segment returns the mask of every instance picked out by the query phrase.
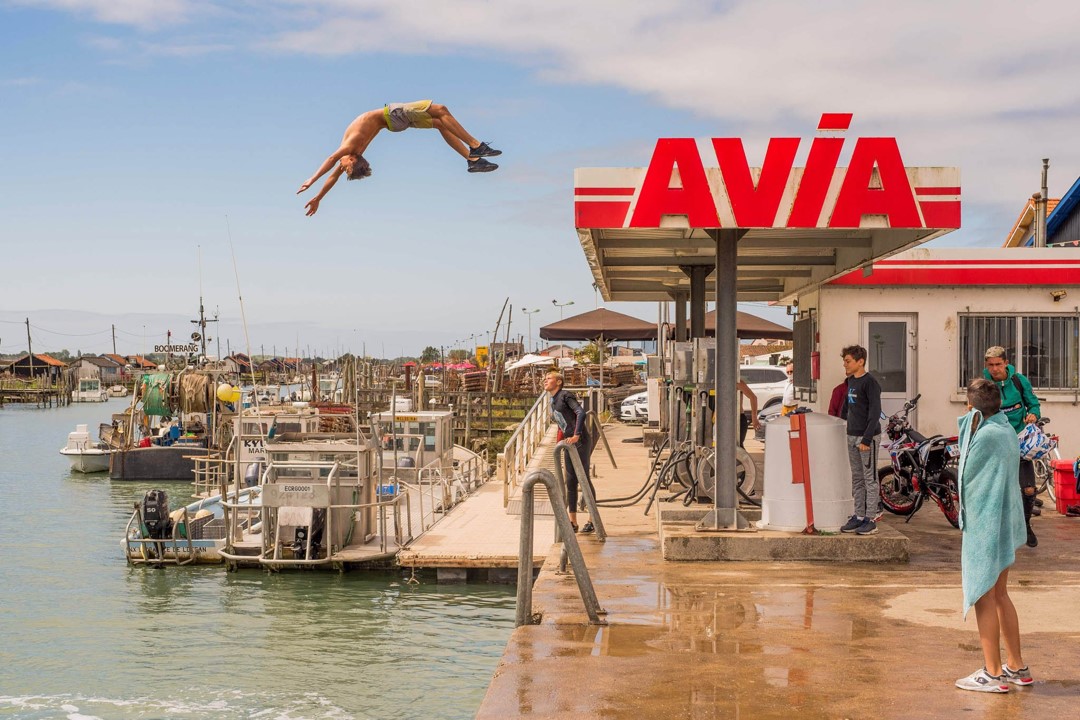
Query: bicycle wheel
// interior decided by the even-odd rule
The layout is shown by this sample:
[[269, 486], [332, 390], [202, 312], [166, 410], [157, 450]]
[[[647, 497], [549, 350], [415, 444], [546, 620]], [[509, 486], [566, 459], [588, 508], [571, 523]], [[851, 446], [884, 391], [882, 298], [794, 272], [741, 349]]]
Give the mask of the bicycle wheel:
[[[1046, 487], [1046, 493], [1051, 502], [1056, 504], [1056, 489], [1054, 481], [1054, 472], [1049, 458], [1043, 458], [1048, 467], [1048, 479]], [[1060, 460], [1061, 458], [1060, 453], [1056, 447], [1052, 450], [1053, 459]]]
[[1048, 459], [1044, 457], [1032, 461], [1036, 483], [1036, 495], [1048, 490], [1049, 487], [1052, 496], [1053, 474]]
[[891, 466], [880, 468], [878, 472], [879, 493], [883, 507], [891, 513], [902, 516], [908, 516], [915, 512], [917, 505], [917, 495], [910, 480], [896, 474]]

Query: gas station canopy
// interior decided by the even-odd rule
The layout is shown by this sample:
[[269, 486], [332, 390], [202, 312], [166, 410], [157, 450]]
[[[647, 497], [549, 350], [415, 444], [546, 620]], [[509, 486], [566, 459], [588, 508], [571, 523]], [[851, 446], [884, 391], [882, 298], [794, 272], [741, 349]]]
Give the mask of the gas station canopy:
[[[904, 167], [895, 138], [860, 138], [855, 140], [848, 167], [837, 167], [844, 139], [840, 137], [814, 137], [804, 168], [792, 167], [800, 142], [799, 138], [772, 138], [762, 168], [750, 168], [740, 138], [713, 138], [711, 153], [691, 138], [659, 139], [648, 168], [580, 168], [575, 171], [575, 226], [591, 271], [605, 301], [665, 301], [690, 290], [692, 267], [703, 267], [708, 277], [704, 290], [710, 297], [715, 290], [716, 234], [719, 229], [739, 229], [736, 282], [738, 301], [785, 301], [846, 272], [944, 234], [960, 226], [960, 178], [956, 167]], [[851, 115], [824, 114], [818, 132], [836, 133], [846, 131]]]

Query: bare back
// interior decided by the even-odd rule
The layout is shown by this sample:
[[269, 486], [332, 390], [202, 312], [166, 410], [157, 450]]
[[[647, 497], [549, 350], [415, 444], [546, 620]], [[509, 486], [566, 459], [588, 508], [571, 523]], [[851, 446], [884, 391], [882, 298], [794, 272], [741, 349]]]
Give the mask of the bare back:
[[351, 154], [362, 154], [379, 131], [387, 128], [382, 108], [365, 112], [352, 121], [345, 131], [341, 145], [341, 150], [346, 150]]

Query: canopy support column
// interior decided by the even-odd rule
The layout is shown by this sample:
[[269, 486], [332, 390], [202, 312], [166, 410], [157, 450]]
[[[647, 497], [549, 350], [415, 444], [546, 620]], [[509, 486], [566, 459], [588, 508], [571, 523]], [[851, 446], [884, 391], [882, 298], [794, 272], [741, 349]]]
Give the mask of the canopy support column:
[[688, 293], [684, 290], [672, 290], [669, 294], [674, 304], [674, 316], [675, 330], [674, 341], [681, 342], [687, 340], [687, 325], [686, 304], [688, 297]]
[[[710, 265], [693, 265], [680, 267], [690, 278], [690, 338], [706, 337], [705, 325], [706, 305], [706, 279], [713, 269]], [[733, 282], [732, 289], [733, 294], [735, 290]]]
[[748, 528], [750, 523], [737, 511], [736, 480], [736, 452], [738, 444], [738, 406], [737, 395], [739, 347], [736, 324], [737, 310], [737, 246], [740, 239], [747, 231], [743, 229], [718, 229], [707, 231], [716, 243], [715, 291], [716, 311], [715, 405], [714, 442], [715, 451], [714, 462], [715, 481], [714, 508], [696, 527], [701, 531], [738, 530]]

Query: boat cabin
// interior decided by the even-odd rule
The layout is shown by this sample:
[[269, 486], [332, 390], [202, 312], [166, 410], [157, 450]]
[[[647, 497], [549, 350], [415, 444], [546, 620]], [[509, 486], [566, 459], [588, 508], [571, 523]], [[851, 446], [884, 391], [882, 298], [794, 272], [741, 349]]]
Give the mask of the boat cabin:
[[453, 412], [430, 410], [407, 412], [385, 412], [373, 414], [371, 420], [373, 427], [381, 436], [383, 467], [393, 469], [407, 481], [427, 470], [436, 473], [451, 473], [453, 466]]

